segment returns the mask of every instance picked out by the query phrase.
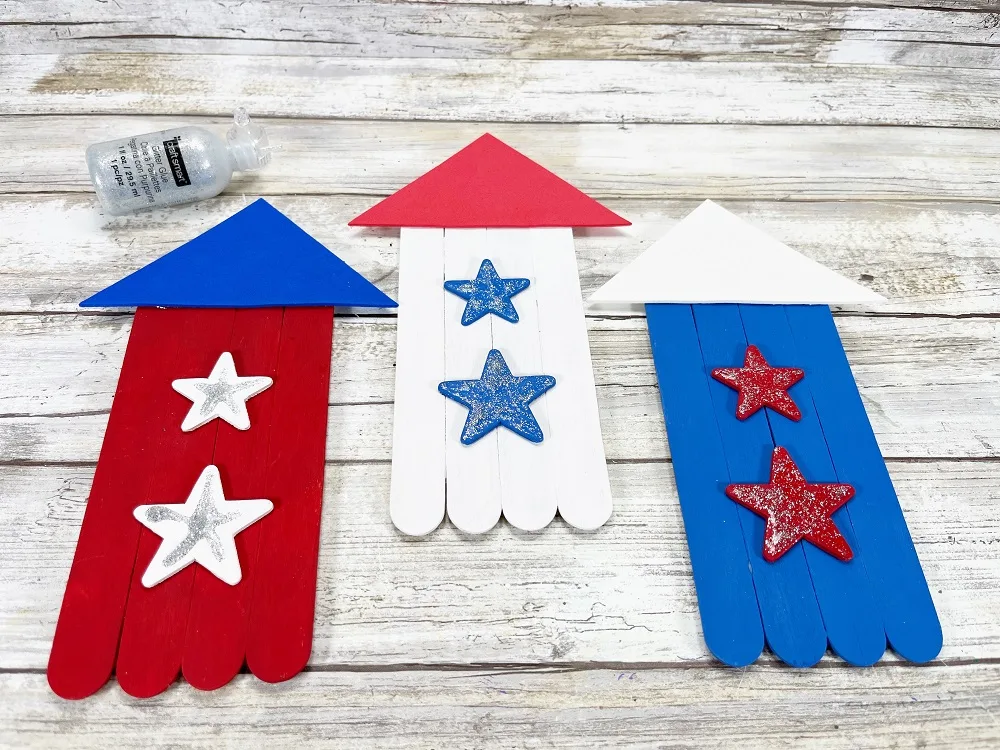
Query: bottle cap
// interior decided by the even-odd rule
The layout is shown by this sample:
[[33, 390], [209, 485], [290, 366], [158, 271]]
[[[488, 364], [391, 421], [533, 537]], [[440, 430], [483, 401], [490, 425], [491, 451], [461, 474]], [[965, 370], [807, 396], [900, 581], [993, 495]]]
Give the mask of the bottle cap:
[[229, 151], [234, 161], [237, 171], [251, 171], [259, 169], [267, 165], [270, 161], [272, 148], [269, 143], [267, 135], [264, 129], [252, 121], [245, 107], [238, 107], [234, 112], [234, 123], [227, 132], [227, 140]]

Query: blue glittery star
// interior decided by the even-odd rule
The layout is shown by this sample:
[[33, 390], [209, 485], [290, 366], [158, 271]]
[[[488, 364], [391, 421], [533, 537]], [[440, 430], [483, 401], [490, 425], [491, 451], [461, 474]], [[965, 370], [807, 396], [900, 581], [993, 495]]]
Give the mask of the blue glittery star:
[[444, 381], [438, 385], [439, 392], [467, 407], [469, 411], [460, 441], [468, 446], [502, 425], [532, 442], [539, 443], [543, 441], [543, 433], [528, 405], [556, 384], [555, 377], [542, 375], [517, 377], [512, 374], [499, 350], [493, 349], [488, 354], [480, 379], [470, 380]]
[[517, 323], [519, 318], [511, 298], [525, 289], [531, 284], [528, 278], [515, 278], [505, 279], [500, 277], [489, 259], [484, 259], [476, 278], [471, 280], [453, 280], [444, 282], [445, 289], [468, 301], [461, 320], [462, 326], [467, 326], [488, 314], [492, 313], [512, 323]]

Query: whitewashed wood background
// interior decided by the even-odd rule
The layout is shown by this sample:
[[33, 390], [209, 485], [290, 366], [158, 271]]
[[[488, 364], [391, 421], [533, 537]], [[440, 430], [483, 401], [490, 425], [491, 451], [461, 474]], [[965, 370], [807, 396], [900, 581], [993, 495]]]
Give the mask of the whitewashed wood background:
[[[993, 3], [938, 0], [715, 2], [668, 0], [550, 3], [173, 0], [0, 0], [0, 745], [7, 747], [378, 747], [850, 747], [988, 748], [1000, 745], [1000, 395], [1000, 7]], [[594, 534], [578, 534], [559, 523], [536, 535], [501, 528], [473, 540], [446, 526], [425, 540], [405, 540], [392, 529], [387, 510], [395, 340], [391, 315], [337, 315], [315, 645], [307, 672], [277, 687], [246, 677], [208, 695], [179, 684], [157, 699], [138, 703], [111, 685], [89, 700], [68, 704], [49, 694], [44, 675], [47, 654], [132, 318], [77, 310], [77, 301], [204, 230], [261, 194], [393, 295], [397, 233], [346, 228], [347, 220], [488, 129], [637, 223], [630, 231], [581, 231], [577, 239], [584, 292], [593, 291], [703, 198], [714, 198], [810, 256], [892, 298], [879, 316], [836, 318], [945, 626], [945, 648], [935, 664], [916, 668], [894, 660], [860, 671], [829, 657], [813, 670], [793, 671], [767, 658], [745, 671], [718, 667], [703, 645], [644, 320], [592, 317], [589, 326], [616, 509], [612, 522]], [[200, 205], [117, 220], [101, 215], [89, 187], [82, 152], [90, 142], [191, 122], [220, 130], [235, 104], [247, 104], [283, 148], [267, 171]]]

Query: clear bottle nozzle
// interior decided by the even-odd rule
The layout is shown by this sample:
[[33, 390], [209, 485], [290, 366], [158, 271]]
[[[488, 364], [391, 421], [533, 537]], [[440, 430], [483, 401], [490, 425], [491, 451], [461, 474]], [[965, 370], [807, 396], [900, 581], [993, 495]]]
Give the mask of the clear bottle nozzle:
[[259, 169], [267, 165], [270, 161], [272, 148], [269, 143], [267, 135], [264, 129], [252, 121], [246, 108], [240, 106], [234, 112], [234, 122], [227, 133], [227, 144], [237, 170], [242, 171], [251, 171]]

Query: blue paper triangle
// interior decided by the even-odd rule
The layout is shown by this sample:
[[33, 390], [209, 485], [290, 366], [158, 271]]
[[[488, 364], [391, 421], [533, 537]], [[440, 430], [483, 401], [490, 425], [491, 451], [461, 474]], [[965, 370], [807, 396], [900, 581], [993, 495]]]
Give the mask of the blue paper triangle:
[[228, 308], [306, 306], [396, 307], [396, 303], [265, 200], [259, 199], [252, 204], [199, 236], [83, 301], [80, 307], [136, 307], [143, 306], [205, 308], [223, 307]]

